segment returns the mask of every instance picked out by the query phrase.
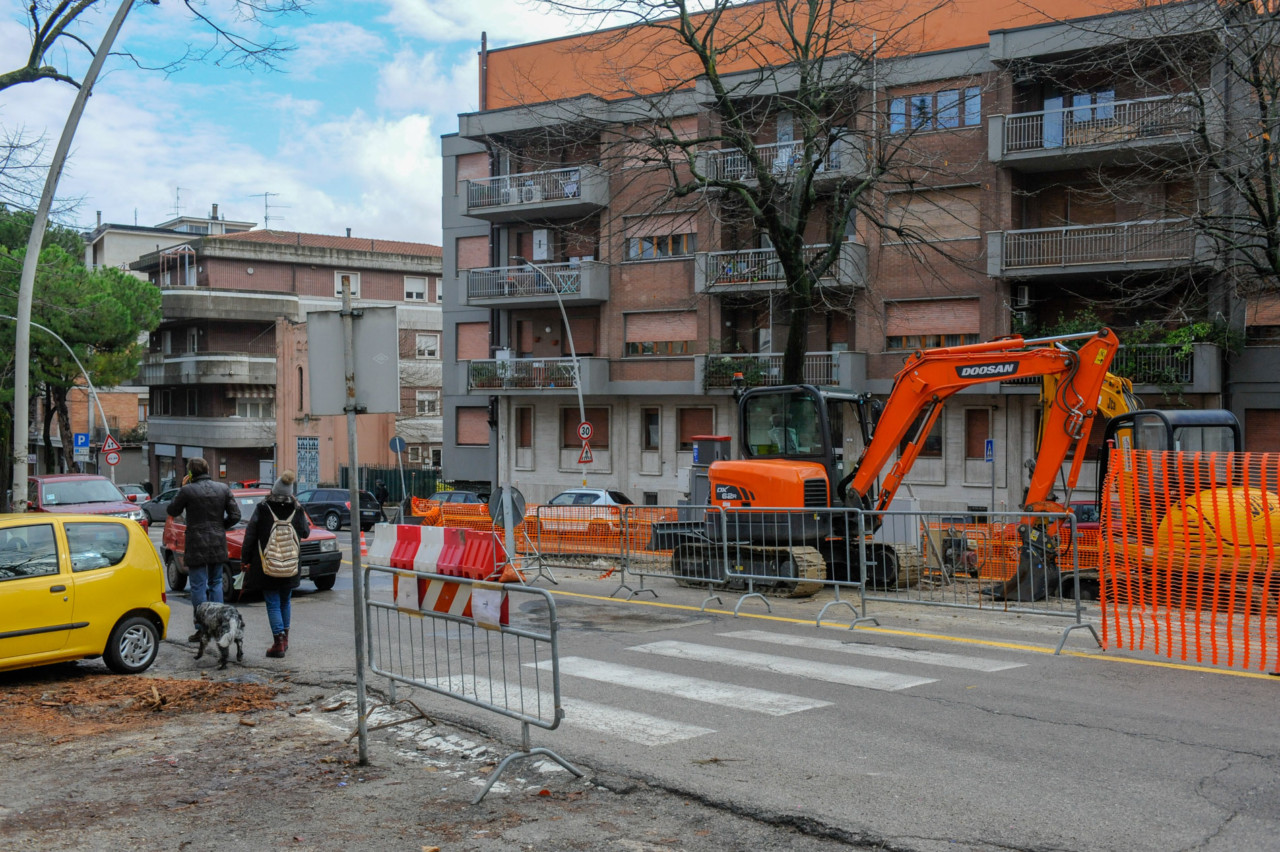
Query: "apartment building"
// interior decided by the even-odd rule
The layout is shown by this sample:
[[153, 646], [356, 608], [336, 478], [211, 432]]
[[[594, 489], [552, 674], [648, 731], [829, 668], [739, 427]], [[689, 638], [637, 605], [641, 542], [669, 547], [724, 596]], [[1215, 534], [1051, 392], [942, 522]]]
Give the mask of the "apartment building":
[[[886, 395], [905, 355], [918, 348], [975, 342], [1095, 317], [1129, 339], [1114, 364], [1151, 407], [1229, 407], [1241, 418], [1251, 448], [1274, 449], [1280, 437], [1280, 386], [1265, 371], [1280, 313], [1271, 297], [1247, 298], [1229, 284], [1221, 255], [1196, 219], [1218, 204], [1201, 154], [1230, 123], [1221, 97], [1196, 97], [1216, 82], [1214, 56], [1193, 51], [1174, 75], [1167, 40], [1197, 37], [1205, 21], [1151, 9], [1098, 15], [1099, 7], [1076, 0], [1044, 12], [969, 0], [924, 19], [917, 42], [862, 67], [860, 104], [813, 172], [815, 211], [804, 244], [817, 253], [839, 240], [838, 259], [815, 288], [822, 296], [807, 319], [805, 381]], [[638, 501], [670, 504], [684, 496], [694, 434], [738, 435], [730, 381], [739, 371], [751, 385], [777, 384], [790, 322], [778, 298], [786, 283], [776, 253], [743, 211], [738, 195], [710, 184], [747, 167], [741, 149], [713, 140], [692, 153], [707, 189], [653, 202], [687, 171], [635, 154], [631, 128], [659, 111], [673, 134], [715, 140], [720, 116], [703, 81], [672, 91], [655, 61], [610, 88], [600, 82], [650, 34], [636, 27], [490, 51], [482, 55], [481, 112], [459, 116], [459, 132], [443, 138], [445, 279], [444, 476], [450, 480], [512, 481], [535, 501], [582, 482], [621, 489]], [[1039, 385], [991, 382], [954, 396], [932, 433], [902, 492], [923, 508], [960, 511], [1019, 505], [1038, 431]], [[798, 76], [777, 72], [763, 86], [761, 70], [740, 57], [725, 79], [760, 116], [751, 142], [780, 183], [794, 172], [798, 126], [785, 101]], [[886, 167], [888, 150], [902, 157], [894, 180], [881, 180], [874, 204], [832, 227], [839, 187]], [[1183, 337], [1172, 343], [1155, 332], [1190, 325], [1228, 328], [1246, 343], [1228, 358], [1220, 341]], [[579, 394], [593, 430], [591, 464], [580, 464]], [[1165, 51], [1134, 49], [1159, 37]], [[1081, 487], [1092, 486], [1092, 464], [1086, 464]]]
[[[396, 306], [400, 336], [401, 411], [358, 417], [361, 464], [391, 466], [397, 462], [388, 445], [397, 434], [409, 444], [407, 463], [425, 465], [439, 458], [442, 442], [440, 412], [440, 247], [371, 238], [257, 230], [232, 234], [198, 237], [173, 248], [147, 253], [132, 265], [162, 288], [162, 323], [152, 335], [140, 376], [150, 390], [148, 442], [151, 479], [159, 484], [181, 475], [186, 458], [204, 456], [215, 476], [228, 481], [268, 479], [279, 469], [295, 468], [304, 487], [338, 480], [348, 458], [345, 417], [311, 415], [306, 317], [309, 312], [338, 309], [343, 285], [349, 286], [358, 306]], [[343, 375], [315, 378], [340, 383]]]
[[[257, 224], [250, 221], [227, 220], [219, 211], [219, 205], [214, 203], [208, 217], [178, 216], [154, 226], [144, 226], [102, 222], [102, 211], [97, 212], [97, 222], [93, 230], [85, 234], [85, 265], [91, 269], [110, 267], [130, 271], [130, 264], [144, 254], [179, 245], [193, 236], [230, 234], [250, 230]], [[141, 273], [133, 272], [137, 276], [141, 277]]]

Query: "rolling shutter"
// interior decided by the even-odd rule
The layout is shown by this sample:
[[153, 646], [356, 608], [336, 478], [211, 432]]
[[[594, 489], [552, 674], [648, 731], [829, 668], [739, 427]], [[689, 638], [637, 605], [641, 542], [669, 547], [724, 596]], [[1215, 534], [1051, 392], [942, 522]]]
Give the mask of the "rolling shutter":
[[460, 407], [456, 409], [457, 441], [458, 446], [488, 446], [490, 442], [490, 428], [488, 424], [488, 407]]
[[980, 332], [980, 320], [979, 299], [941, 299], [937, 300], [918, 300], [886, 303], [886, 335], [892, 337], [918, 335], [974, 334]]
[[625, 228], [627, 238], [631, 238], [689, 233], [696, 233], [696, 214], [690, 211], [677, 213], [659, 214], [640, 217], [632, 217], [627, 220]]
[[462, 361], [467, 360], [486, 359], [490, 358], [489, 337], [489, 325], [486, 321], [475, 323], [458, 323], [457, 330], [456, 360]]
[[[889, 224], [902, 228], [915, 238], [926, 240], [976, 239], [980, 233], [980, 190], [976, 187], [964, 187], [954, 189], [896, 193], [890, 196], [888, 206]], [[890, 236], [890, 240], [899, 240], [898, 236]]]
[[[573, 337], [575, 353], [580, 356], [591, 356], [596, 354], [597, 345], [596, 334], [596, 320], [589, 318], [570, 318], [569, 325]], [[568, 341], [566, 340], [562, 348], [565, 354], [570, 354], [568, 348]]]
[[625, 343], [640, 343], [658, 341], [693, 341], [697, 339], [697, 313], [684, 311], [678, 312], [654, 312], [625, 314]]

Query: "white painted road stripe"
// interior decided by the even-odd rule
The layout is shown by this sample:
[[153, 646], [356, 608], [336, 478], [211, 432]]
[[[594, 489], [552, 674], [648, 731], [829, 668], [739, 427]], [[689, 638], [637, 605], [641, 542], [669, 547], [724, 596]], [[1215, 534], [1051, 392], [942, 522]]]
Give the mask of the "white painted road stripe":
[[631, 647], [630, 650], [662, 656], [708, 663], [727, 665], [853, 686], [889, 691], [900, 690], [935, 682], [936, 679], [913, 676], [744, 651], [737, 649], [701, 645], [676, 641], [664, 641]]
[[995, 672], [1024, 666], [1024, 663], [1003, 661], [986, 658], [927, 651], [920, 651], [858, 643], [847, 643], [843, 640], [776, 634], [763, 631], [748, 630], [718, 634], [723, 637], [765, 642], [787, 646], [899, 660], [916, 663], [985, 672]]
[[[562, 674], [674, 696], [715, 705], [779, 716], [830, 705], [828, 701], [811, 699], [753, 688], [623, 665], [612, 664], [580, 657], [568, 657], [560, 659], [560, 670]], [[550, 669], [550, 662], [538, 664], [541, 668]]]
[[[642, 713], [564, 696], [561, 703], [565, 713], [565, 723], [574, 729], [586, 729], [647, 746], [657, 746], [715, 733], [712, 729], [670, 721]], [[438, 678], [433, 683], [443, 689], [476, 697], [499, 706], [507, 706], [507, 686], [504, 682], [469, 676], [456, 676], [452, 678]], [[538, 707], [545, 709], [555, 706], [551, 692], [531, 691], [526, 687], [522, 692], [513, 684], [512, 700], [519, 693], [526, 701], [525, 707], [530, 714], [535, 714]], [[512, 706], [513, 710], [520, 710], [520, 706]]]

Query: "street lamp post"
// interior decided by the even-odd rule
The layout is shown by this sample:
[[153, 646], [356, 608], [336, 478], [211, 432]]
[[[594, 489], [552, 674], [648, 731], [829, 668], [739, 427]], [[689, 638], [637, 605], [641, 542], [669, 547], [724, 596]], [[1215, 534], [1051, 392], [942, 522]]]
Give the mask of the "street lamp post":
[[[546, 279], [556, 299], [561, 315], [572, 361], [574, 376], [574, 384], [579, 405], [580, 417], [579, 423], [586, 422], [584, 398], [583, 399], [580, 365], [564, 303], [561, 296], [560, 289], [555, 282], [545, 271], [531, 263], [521, 256], [514, 256], [514, 260], [519, 264], [526, 266], [535, 273]], [[585, 476], [582, 484], [586, 486]]]
[[[30, 321], [29, 325], [50, 335], [65, 347], [77, 365], [84, 377], [90, 393], [105, 426], [108, 422], [99, 397], [88, 372], [81, 363], [72, 348], [59, 335], [43, 325]], [[29, 450], [27, 446], [28, 435], [22, 436], [24, 450], [23, 463]], [[0, 315], [0, 319], [5, 319], [18, 322], [18, 318], [10, 315]], [[112, 470], [114, 482], [114, 467]], [[15, 439], [15, 448], [18, 441]]]

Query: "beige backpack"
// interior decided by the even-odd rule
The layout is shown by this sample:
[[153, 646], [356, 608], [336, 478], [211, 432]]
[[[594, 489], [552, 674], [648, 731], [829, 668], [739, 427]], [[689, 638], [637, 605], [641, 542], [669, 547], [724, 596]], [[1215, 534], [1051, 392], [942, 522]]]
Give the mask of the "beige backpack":
[[292, 525], [292, 521], [297, 511], [296, 507], [286, 519], [275, 518], [265, 544], [259, 546], [262, 568], [265, 576], [277, 578], [288, 578], [299, 574], [300, 544], [297, 534]]

